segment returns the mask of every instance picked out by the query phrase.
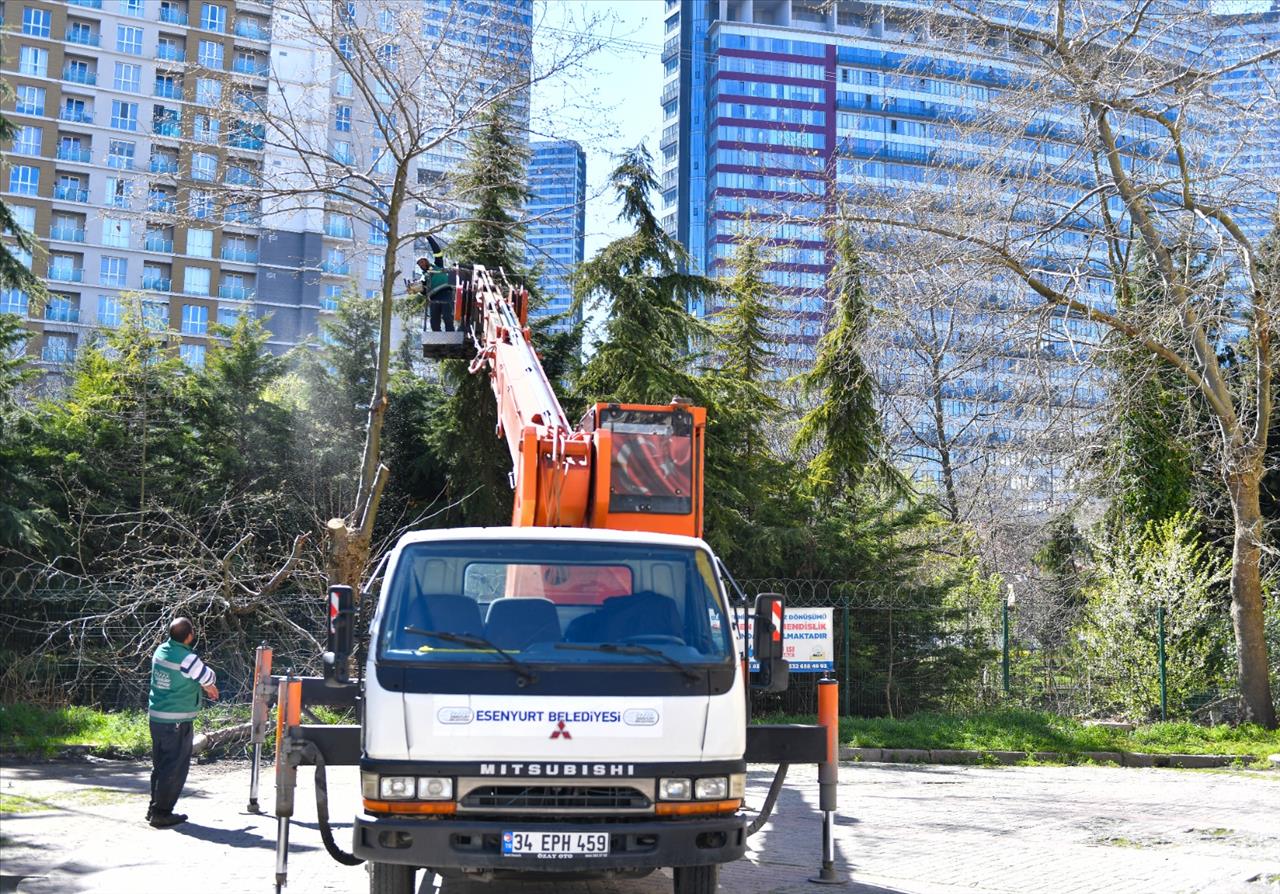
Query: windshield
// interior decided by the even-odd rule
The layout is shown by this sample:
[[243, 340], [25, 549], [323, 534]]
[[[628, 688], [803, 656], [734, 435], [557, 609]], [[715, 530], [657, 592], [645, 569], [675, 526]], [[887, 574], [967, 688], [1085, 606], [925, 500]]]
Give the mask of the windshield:
[[[403, 549], [392, 579], [379, 638], [378, 658], [431, 663], [502, 662], [494, 647], [528, 665], [639, 664], [661, 665], [722, 663], [732, 656], [730, 632], [718, 593], [710, 556], [702, 549], [609, 543], [487, 540], [411, 544]], [[598, 644], [620, 644], [636, 648], [591, 649]], [[446, 640], [431, 633], [452, 634]]]

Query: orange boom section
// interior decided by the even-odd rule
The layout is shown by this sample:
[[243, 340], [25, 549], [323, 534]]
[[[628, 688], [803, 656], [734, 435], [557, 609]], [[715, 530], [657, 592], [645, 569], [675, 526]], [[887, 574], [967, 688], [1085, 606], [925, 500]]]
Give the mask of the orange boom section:
[[514, 491], [513, 526], [572, 526], [701, 536], [703, 520], [703, 464], [706, 410], [675, 399], [670, 405], [596, 404], [575, 427], [569, 423], [532, 345], [527, 324], [528, 292], [501, 273], [478, 267], [456, 270], [458, 319], [457, 352], [442, 353], [438, 334], [430, 347], [424, 332], [424, 351], [430, 356], [470, 356], [472, 373], [488, 372], [498, 409], [498, 436], [506, 440], [513, 464], [511, 479]]

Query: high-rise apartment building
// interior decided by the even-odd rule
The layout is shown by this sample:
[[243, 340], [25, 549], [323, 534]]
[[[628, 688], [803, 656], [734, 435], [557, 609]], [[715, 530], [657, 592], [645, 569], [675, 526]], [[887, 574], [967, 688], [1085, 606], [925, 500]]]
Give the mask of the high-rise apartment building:
[[[543, 316], [568, 315], [573, 306], [570, 276], [574, 268], [584, 260], [586, 185], [586, 158], [582, 148], [575, 140], [532, 142], [529, 170], [530, 197], [526, 212], [528, 220], [526, 262], [529, 267], [540, 266], [542, 271], [540, 282], [547, 303], [537, 312]], [[554, 328], [566, 329], [582, 321], [581, 309], [567, 317]]]
[[[354, 100], [355, 86], [324, 53], [280, 33], [279, 10], [268, 0], [11, 0], [3, 5], [4, 51], [0, 74], [15, 90], [14, 106], [5, 110], [19, 130], [0, 174], [0, 188], [20, 223], [34, 233], [48, 255], [30, 259], [34, 271], [47, 281], [52, 297], [38, 313], [18, 289], [0, 292], [0, 311], [23, 315], [34, 334], [27, 351], [53, 372], [66, 364], [95, 329], [119, 324], [124, 293], [143, 292], [143, 318], [181, 335], [181, 354], [190, 364], [202, 363], [212, 324], [233, 322], [242, 312], [266, 316], [277, 351], [316, 335], [319, 321], [346, 288], [368, 295], [382, 286], [386, 236], [325, 200], [287, 211], [252, 200], [228, 201], [220, 187], [251, 186], [299, 163], [287, 149], [269, 144], [251, 113], [322, 91], [328, 95], [328, 121], [317, 124], [332, 153], [358, 152], [369, 142], [358, 116], [378, 114]], [[429, 40], [431, 27], [448, 40], [511, 57], [517, 74], [531, 65], [531, 0], [419, 0], [424, 32], [403, 38]], [[441, 144], [440, 157], [423, 157], [417, 176], [423, 183], [456, 165], [462, 137]], [[333, 4], [334, 15], [365, 16], [375, 29], [390, 15], [388, 4]], [[406, 227], [431, 220], [423, 210], [407, 208]], [[527, 98], [514, 109], [527, 129]], [[408, 270], [414, 246], [407, 246], [400, 269]]]
[[[713, 276], [729, 272], [735, 244], [747, 230], [768, 238], [772, 253], [767, 277], [775, 286], [780, 354], [801, 367], [811, 358], [822, 328], [826, 281], [832, 258], [823, 224], [839, 195], [934, 188], [954, 137], [954, 121], [967, 121], [1021, 76], [1008, 54], [931, 37], [917, 14], [935, 6], [925, 0], [666, 0], [661, 161], [663, 225], [687, 247], [696, 268]], [[948, 380], [933, 395], [919, 385], [923, 351], [908, 350], [906, 332], [891, 339], [880, 367], [888, 372], [881, 386], [920, 397], [919, 406], [886, 419], [900, 457], [927, 478], [938, 478], [943, 462], [991, 471], [1045, 509], [1071, 493], [1066, 457], [1052, 456], [1053, 438], [1042, 448], [1023, 450], [1048, 416], [1070, 431], [1074, 413], [1086, 414], [1103, 399], [1098, 379], [1080, 368], [1081, 344], [1094, 341], [1094, 326], [1081, 319], [1062, 319], [1061, 330], [1046, 330], [1035, 358], [1014, 345], [984, 356], [932, 358]], [[966, 318], [937, 307], [958, 346], [985, 340], [1001, 345], [1004, 311], [1029, 306], [1027, 292], [1015, 283], [994, 281], [972, 286], [990, 292]], [[1035, 147], [1047, 164], [1070, 165], [1072, 139], [1051, 129]], [[1000, 14], [1025, 24], [1041, 21], [1038, 3], [1008, 2]], [[944, 459], [936, 445], [945, 441], [960, 451]], [[1253, 28], [1266, 28], [1267, 14], [1253, 17]], [[716, 308], [697, 305], [690, 310], [709, 316]]]

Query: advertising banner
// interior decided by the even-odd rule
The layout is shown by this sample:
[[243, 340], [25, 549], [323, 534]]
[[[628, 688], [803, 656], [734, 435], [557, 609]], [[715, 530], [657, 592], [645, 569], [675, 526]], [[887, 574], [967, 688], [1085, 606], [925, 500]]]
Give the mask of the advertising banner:
[[[834, 609], [830, 607], [810, 608], [794, 608], [787, 605], [784, 617], [783, 642], [784, 656], [789, 663], [789, 672], [834, 672]], [[743, 631], [740, 617], [738, 633], [746, 642], [750, 659], [750, 670], [757, 671], [758, 664], [751, 653], [753, 643], [751, 631], [754, 626], [754, 617], [748, 616], [747, 629]]]

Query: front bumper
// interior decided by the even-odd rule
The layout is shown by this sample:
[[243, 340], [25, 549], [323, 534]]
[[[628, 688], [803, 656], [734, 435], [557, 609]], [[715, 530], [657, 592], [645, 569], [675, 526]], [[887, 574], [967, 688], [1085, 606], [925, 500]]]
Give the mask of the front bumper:
[[[515, 817], [495, 819], [442, 817], [417, 819], [356, 816], [354, 827], [354, 855], [373, 862], [406, 864], [438, 870], [504, 870], [516, 872], [599, 872], [730, 863], [742, 856], [746, 848], [745, 818], [738, 814], [724, 817], [623, 820], [582, 819], [575, 822], [548, 822]], [[550, 832], [609, 831], [611, 852], [606, 856], [580, 856], [545, 859], [501, 855], [502, 832], [528, 829]]]

